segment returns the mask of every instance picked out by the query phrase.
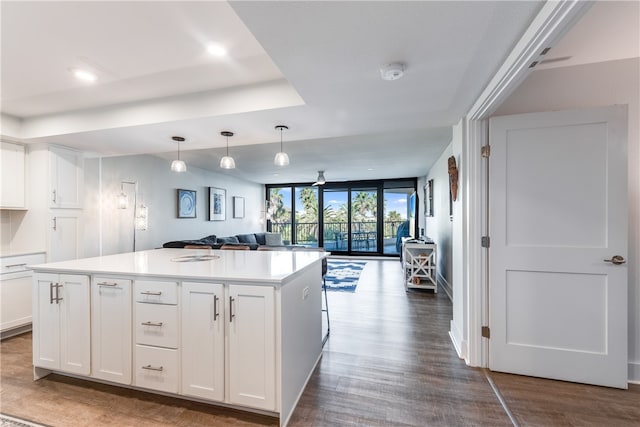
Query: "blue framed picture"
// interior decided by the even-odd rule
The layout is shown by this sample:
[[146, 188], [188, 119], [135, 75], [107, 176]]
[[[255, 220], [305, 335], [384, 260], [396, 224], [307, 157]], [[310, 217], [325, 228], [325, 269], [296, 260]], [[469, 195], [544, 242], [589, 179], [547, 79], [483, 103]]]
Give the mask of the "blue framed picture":
[[196, 191], [182, 189], [178, 189], [177, 194], [178, 218], [196, 218]]

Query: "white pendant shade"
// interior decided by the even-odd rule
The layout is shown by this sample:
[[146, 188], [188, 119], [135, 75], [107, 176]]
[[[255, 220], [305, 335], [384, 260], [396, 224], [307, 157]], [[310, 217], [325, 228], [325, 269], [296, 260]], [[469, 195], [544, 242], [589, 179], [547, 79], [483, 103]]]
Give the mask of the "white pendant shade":
[[177, 136], [173, 136], [172, 139], [174, 141], [178, 144], [178, 157], [177, 159], [172, 161], [171, 166], [171, 171], [179, 173], [182, 173], [187, 171], [186, 163], [180, 159], [180, 142], [184, 142], [185, 138]]
[[289, 165], [289, 159], [288, 155], [284, 152], [278, 152], [275, 156], [274, 160], [274, 164], [277, 166], [285, 166]]
[[224, 169], [235, 169], [235, 162], [233, 158], [229, 154], [229, 138], [235, 134], [229, 131], [221, 131], [221, 135], [226, 137], [226, 156], [222, 157], [220, 163], [220, 167]]
[[275, 166], [285, 166], [289, 165], [290, 161], [289, 160], [289, 156], [284, 152], [283, 147], [283, 143], [282, 136], [283, 130], [288, 129], [288, 127], [284, 125], [275, 126], [275, 130], [280, 130], [280, 134], [281, 138], [280, 145], [281, 145], [280, 150], [275, 156], [274, 161]]
[[220, 163], [220, 167], [224, 169], [234, 169], [235, 167], [235, 162], [233, 158], [229, 156], [225, 156], [221, 159]]
[[180, 160], [173, 160], [171, 166], [171, 171], [180, 173], [182, 172], [186, 172], [187, 170], [186, 164], [184, 161]]

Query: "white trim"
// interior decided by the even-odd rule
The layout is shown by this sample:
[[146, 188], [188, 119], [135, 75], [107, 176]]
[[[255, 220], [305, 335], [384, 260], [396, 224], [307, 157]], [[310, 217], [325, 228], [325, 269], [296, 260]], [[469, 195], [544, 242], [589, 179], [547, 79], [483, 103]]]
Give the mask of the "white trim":
[[469, 335], [466, 339], [451, 336], [455, 344], [464, 342], [468, 344], [468, 351], [464, 352], [466, 363], [471, 366], [488, 367], [488, 346], [481, 336], [480, 326], [488, 324], [488, 284], [486, 280], [486, 253], [480, 245], [480, 238], [487, 229], [483, 226], [488, 210], [483, 198], [487, 182], [484, 172], [480, 150], [486, 139], [487, 119], [530, 73], [529, 65], [539, 57], [543, 49], [554, 45], [588, 9], [593, 4], [590, 2], [573, 0], [563, 0], [545, 3], [538, 14], [498, 71], [468, 112], [465, 119], [466, 127], [462, 148], [468, 153], [467, 160], [462, 166], [465, 170], [467, 193], [466, 208], [464, 213], [467, 223], [466, 233], [462, 238], [467, 270], [466, 281], [464, 285], [467, 291], [467, 301], [454, 300], [454, 304], [465, 304]]
[[631, 383], [636, 384], [640, 384], [640, 361], [635, 361], [637, 362], [628, 362], [628, 382]]
[[436, 275], [437, 275], [437, 279], [436, 280], [438, 284], [443, 290], [448, 297], [451, 302], [453, 302], [452, 287], [447, 281], [440, 273], [441, 272], [437, 272]]
[[452, 320], [450, 323], [450, 328], [449, 335], [452, 342], [457, 353], [459, 358], [466, 360], [467, 356], [468, 345], [466, 341], [462, 339], [462, 335], [460, 331]]

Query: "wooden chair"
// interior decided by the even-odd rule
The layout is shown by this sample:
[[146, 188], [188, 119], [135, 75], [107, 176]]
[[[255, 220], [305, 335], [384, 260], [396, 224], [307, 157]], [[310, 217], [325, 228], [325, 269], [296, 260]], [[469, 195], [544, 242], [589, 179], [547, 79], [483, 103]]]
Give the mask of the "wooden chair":
[[250, 250], [250, 247], [245, 245], [227, 245], [225, 244], [219, 249], [224, 250]]
[[274, 246], [264, 246], [260, 245], [262, 246], [258, 246], [257, 250], [260, 251], [276, 251], [287, 250], [280, 247]]
[[[326, 283], [326, 276], [328, 269], [328, 264], [327, 257], [322, 258], [322, 289], [324, 293], [325, 306], [322, 310], [322, 312], [326, 313], [327, 323], [327, 331], [323, 338], [322, 342], [323, 346], [326, 342], [329, 336], [330, 330], [330, 321], [328, 303]], [[291, 251], [313, 251], [326, 252], [324, 248], [320, 247], [316, 248], [312, 247], [294, 247]]]
[[185, 244], [184, 249], [211, 249], [211, 246], [207, 245], [186, 245]]

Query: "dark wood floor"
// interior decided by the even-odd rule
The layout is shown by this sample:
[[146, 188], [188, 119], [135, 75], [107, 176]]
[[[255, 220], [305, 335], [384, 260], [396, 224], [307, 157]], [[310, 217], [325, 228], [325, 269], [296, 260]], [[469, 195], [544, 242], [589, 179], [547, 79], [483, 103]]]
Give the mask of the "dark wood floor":
[[[321, 360], [291, 419], [290, 426], [509, 426], [513, 424], [488, 383], [484, 370], [468, 367], [457, 357], [447, 334], [452, 313], [451, 304], [444, 293], [413, 291], [406, 294], [402, 286], [399, 261], [368, 261], [355, 293], [329, 293], [332, 329]], [[30, 333], [2, 341], [0, 412], [55, 426], [250, 426], [277, 425], [277, 419], [54, 375], [32, 382]], [[489, 373], [517, 422], [522, 426], [640, 426], [640, 386], [632, 386], [626, 391], [495, 373]]]

